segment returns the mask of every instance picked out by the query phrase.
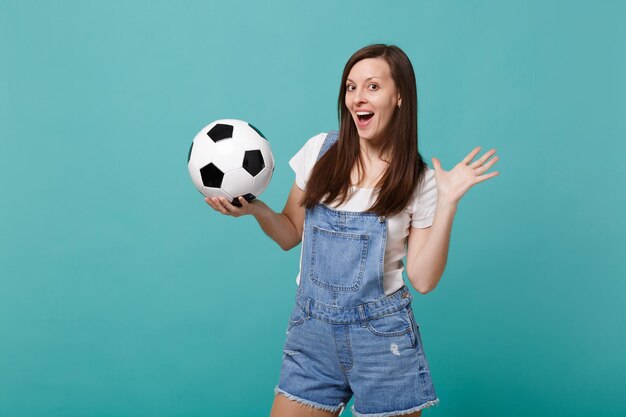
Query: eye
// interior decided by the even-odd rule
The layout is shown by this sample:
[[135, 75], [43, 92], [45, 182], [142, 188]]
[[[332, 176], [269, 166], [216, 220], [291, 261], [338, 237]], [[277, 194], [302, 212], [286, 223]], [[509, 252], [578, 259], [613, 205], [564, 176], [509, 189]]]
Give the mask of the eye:
[[370, 84], [370, 87], [373, 86], [377, 87], [375, 88], [378, 89], [378, 88], [377, 84]]
[[352, 91], [351, 87], [354, 87], [351, 85], [346, 85], [347, 91]]

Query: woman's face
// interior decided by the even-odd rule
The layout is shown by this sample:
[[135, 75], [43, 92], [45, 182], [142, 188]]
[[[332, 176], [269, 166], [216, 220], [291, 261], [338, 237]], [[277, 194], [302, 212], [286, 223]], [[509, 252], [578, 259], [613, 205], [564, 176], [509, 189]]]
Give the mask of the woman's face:
[[382, 134], [388, 126], [392, 118], [398, 104], [401, 104], [401, 99], [391, 75], [390, 67], [384, 58], [368, 58], [359, 61], [352, 67], [348, 75], [346, 83], [345, 104], [352, 116], [361, 139], [376, 140], [382, 138]]

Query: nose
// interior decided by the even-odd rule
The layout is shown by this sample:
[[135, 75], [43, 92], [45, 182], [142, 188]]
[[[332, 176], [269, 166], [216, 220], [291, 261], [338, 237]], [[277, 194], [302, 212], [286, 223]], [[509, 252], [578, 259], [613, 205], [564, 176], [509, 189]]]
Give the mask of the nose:
[[357, 88], [354, 92], [353, 97], [354, 104], [358, 106], [359, 105], [367, 101], [366, 100], [366, 99], [362, 91], [362, 90]]

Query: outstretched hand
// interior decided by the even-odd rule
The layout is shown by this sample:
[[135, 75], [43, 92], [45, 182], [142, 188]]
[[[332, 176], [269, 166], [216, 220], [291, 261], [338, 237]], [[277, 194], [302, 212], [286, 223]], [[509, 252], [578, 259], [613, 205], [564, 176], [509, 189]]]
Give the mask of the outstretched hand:
[[496, 151], [492, 149], [486, 153], [476, 161], [471, 162], [481, 149], [480, 145], [473, 150], [460, 162], [449, 171], [444, 171], [438, 158], [432, 157], [437, 186], [438, 198], [453, 203], [457, 203], [461, 198], [472, 186], [496, 176], [500, 173], [497, 171], [483, 175], [486, 171], [494, 165], [499, 158], [497, 156], [486, 162]]

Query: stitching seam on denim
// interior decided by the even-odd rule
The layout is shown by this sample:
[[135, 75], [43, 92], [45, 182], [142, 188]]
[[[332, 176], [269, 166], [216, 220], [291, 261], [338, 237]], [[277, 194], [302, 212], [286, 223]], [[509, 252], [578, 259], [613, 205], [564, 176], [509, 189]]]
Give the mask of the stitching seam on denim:
[[412, 413], [434, 405], [439, 405], [439, 399], [435, 398], [434, 400], [430, 400], [418, 406], [411, 408], [411, 409], [379, 413], [373, 413], [365, 414], [357, 412], [354, 405], [352, 405], [351, 410], [354, 417], [392, 417], [404, 415]]

